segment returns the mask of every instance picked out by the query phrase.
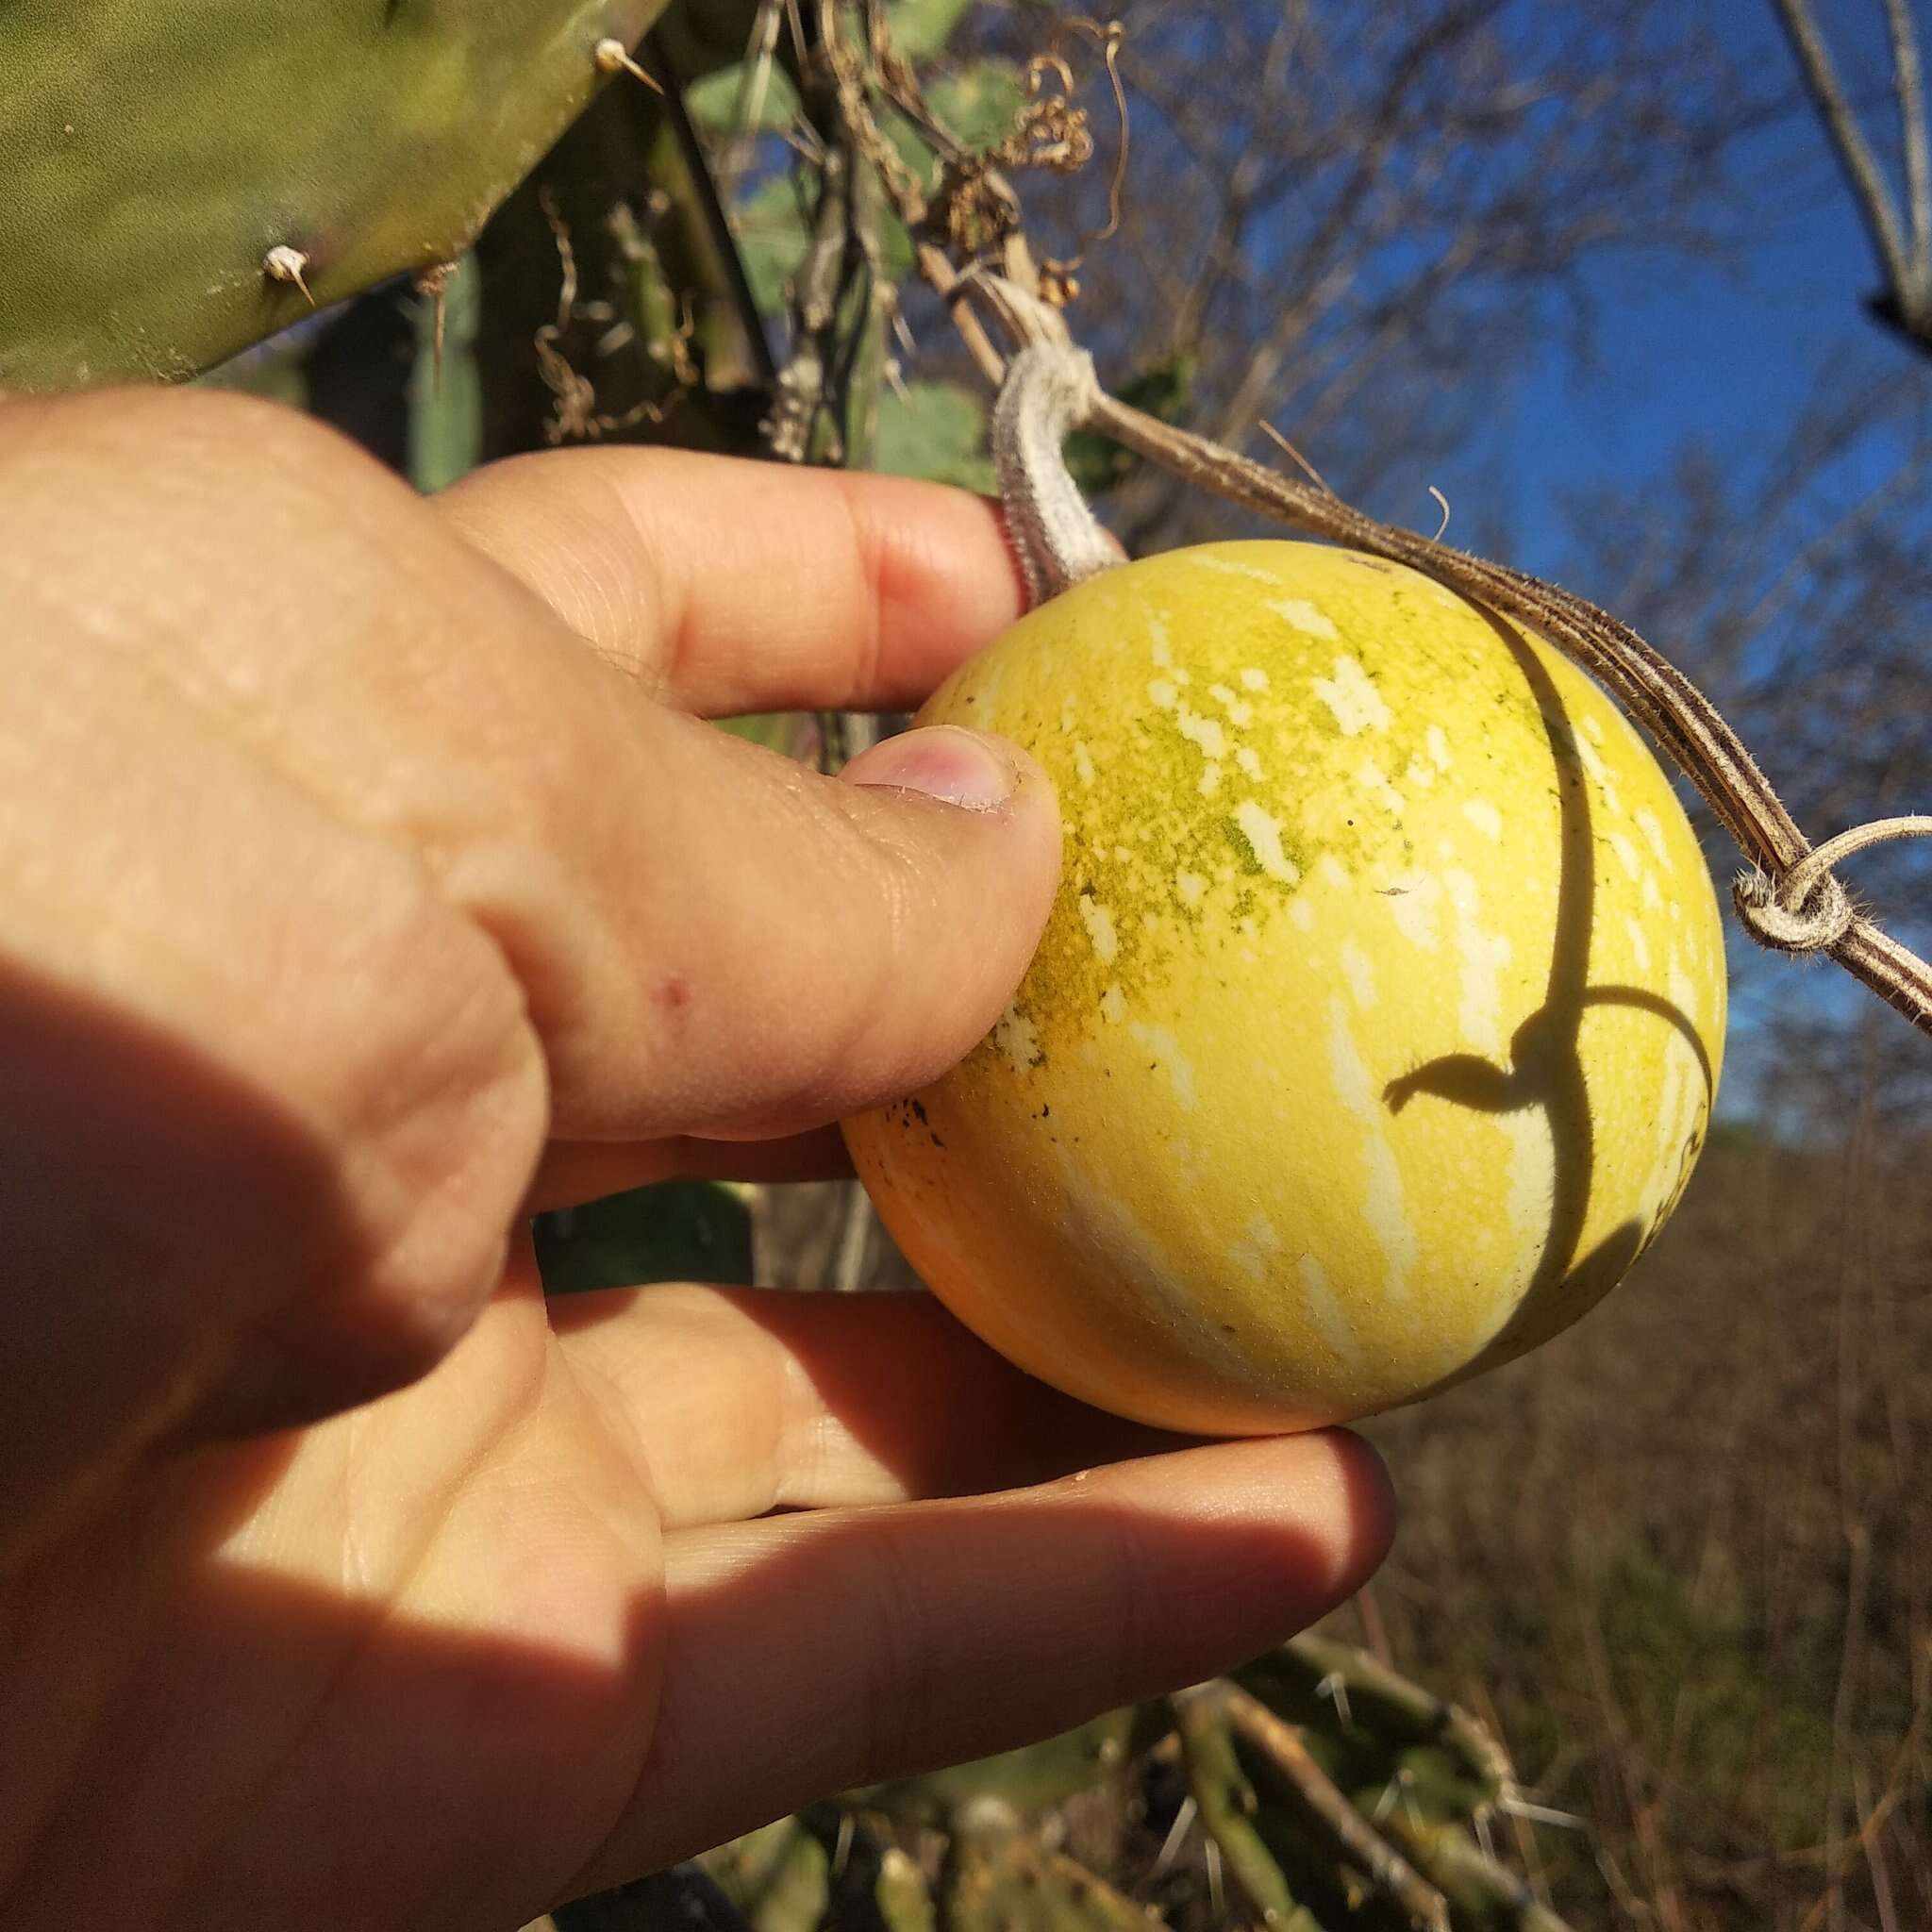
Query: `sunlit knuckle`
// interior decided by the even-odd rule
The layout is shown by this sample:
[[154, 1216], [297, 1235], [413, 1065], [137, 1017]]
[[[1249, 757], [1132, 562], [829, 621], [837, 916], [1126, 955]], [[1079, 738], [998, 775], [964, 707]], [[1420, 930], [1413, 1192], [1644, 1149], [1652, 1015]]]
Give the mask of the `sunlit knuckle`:
[[[805, 1506], [825, 1491], [828, 1469], [837, 1459], [846, 1425], [827, 1409], [825, 1399], [805, 1359], [773, 1337], [760, 1354], [756, 1410], [765, 1431], [759, 1466], [775, 1472], [770, 1506]], [[758, 1442], [757, 1424], [746, 1429], [748, 1439]]]

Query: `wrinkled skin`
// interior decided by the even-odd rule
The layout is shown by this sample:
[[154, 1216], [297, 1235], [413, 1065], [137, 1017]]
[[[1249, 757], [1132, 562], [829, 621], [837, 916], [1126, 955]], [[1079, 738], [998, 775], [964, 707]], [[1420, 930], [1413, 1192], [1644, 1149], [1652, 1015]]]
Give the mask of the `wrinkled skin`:
[[837, 1166], [833, 1120], [928, 1080], [984, 1032], [1018, 980], [1052, 894], [1058, 818], [1037, 768], [971, 733], [908, 736], [825, 780], [694, 721], [736, 708], [909, 704], [1012, 617], [1018, 598], [993, 514], [954, 492], [619, 450], [522, 460], [424, 505], [325, 431], [228, 398], [145, 394], [0, 406], [0, 653], [13, 701], [0, 716], [0, 1188], [8, 1234], [0, 1377], [0, 1924], [485, 1928], [655, 1867], [842, 1785], [989, 1751], [1236, 1662], [1315, 1617], [1373, 1567], [1389, 1533], [1380, 1469], [1351, 1438], [1191, 1444], [1096, 1416], [1008, 1369], [923, 1296], [851, 1299], [668, 1286], [543, 1303], [524, 1228], [530, 1209], [676, 1173], [809, 1175]]

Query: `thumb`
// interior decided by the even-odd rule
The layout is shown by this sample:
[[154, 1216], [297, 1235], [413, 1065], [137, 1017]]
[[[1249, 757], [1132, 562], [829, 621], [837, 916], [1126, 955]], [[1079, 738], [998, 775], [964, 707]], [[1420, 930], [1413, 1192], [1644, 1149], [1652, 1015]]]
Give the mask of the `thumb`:
[[808, 1129], [914, 1090], [963, 1058], [992, 1025], [1033, 956], [1058, 878], [1059, 818], [1048, 778], [1016, 745], [952, 725], [916, 729], [871, 746], [832, 780], [689, 720], [666, 718], [651, 802], [622, 814], [628, 834], [608, 862], [608, 913], [625, 933], [615, 953], [626, 974], [579, 975], [579, 984], [605, 982], [628, 1012], [607, 1008], [580, 1032], [598, 1048], [584, 1059], [552, 1046], [559, 1135], [633, 1141], [669, 1133], [758, 1138]]

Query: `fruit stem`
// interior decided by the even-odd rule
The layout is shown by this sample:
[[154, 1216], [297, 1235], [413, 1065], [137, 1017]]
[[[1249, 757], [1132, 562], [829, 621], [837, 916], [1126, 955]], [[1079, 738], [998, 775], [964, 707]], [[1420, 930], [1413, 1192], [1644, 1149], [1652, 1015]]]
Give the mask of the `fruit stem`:
[[1331, 493], [1273, 472], [1223, 446], [1144, 414], [1103, 392], [1086, 425], [1202, 488], [1320, 536], [1421, 570], [1481, 605], [1526, 624], [1604, 683], [1695, 785], [1725, 829], [1766, 878], [1747, 873], [1735, 895], [1745, 927], [1757, 941], [1784, 950], [1825, 952], [1922, 1031], [1932, 1036], [1932, 966], [1857, 910], [1845, 921], [1838, 916], [1841, 887], [1827, 872], [1806, 874], [1819, 903], [1797, 924], [1774, 935], [1766, 909], [1790, 874], [1813, 849], [1734, 729], [1697, 686], [1635, 631], [1588, 601], [1535, 578], [1369, 518]]
[[1503, 616], [1525, 623], [1605, 684], [1698, 790], [1753, 865], [1734, 885], [1734, 899], [1744, 927], [1758, 942], [1784, 951], [1826, 954], [1922, 1031], [1932, 1036], [1932, 965], [1862, 914], [1829, 870], [1834, 859], [1879, 840], [1923, 834], [1923, 818], [1878, 822], [1813, 848], [1734, 729], [1699, 688], [1635, 631], [1590, 602], [1541, 580], [1367, 517], [1329, 491], [1282, 475], [1234, 451], [1135, 409], [1100, 388], [1090, 358], [1073, 345], [1063, 315], [1004, 277], [983, 271], [956, 275], [944, 263], [934, 286], [948, 298], [967, 288], [985, 297], [1021, 347], [1009, 363], [994, 411], [993, 454], [1011, 531], [1036, 601], [1119, 559], [1065, 471], [1059, 446], [1068, 429], [1085, 426], [1228, 501], [1334, 541], [1406, 564]]
[[1063, 461], [1063, 439], [1093, 411], [1102, 394], [1091, 355], [1068, 344], [1036, 341], [1012, 357], [995, 404], [991, 429], [991, 450], [1008, 532], [1035, 607], [1076, 583], [1123, 562], [1120, 548], [1091, 509]]

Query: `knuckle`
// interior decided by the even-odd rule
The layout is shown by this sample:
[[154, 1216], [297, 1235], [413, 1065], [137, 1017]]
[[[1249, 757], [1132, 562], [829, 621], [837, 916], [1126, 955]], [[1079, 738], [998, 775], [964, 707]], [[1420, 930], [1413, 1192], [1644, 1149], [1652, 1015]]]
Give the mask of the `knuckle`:
[[853, 595], [841, 600], [841, 605], [863, 614], [850, 643], [851, 666], [849, 692], [857, 702], [877, 688], [885, 646], [884, 612], [894, 591], [891, 537], [868, 515], [858, 481], [849, 473], [839, 472], [841, 497], [845, 517], [848, 569], [857, 586]]
[[344, 1230], [327, 1276], [289, 1280], [281, 1325], [335, 1396], [365, 1397], [413, 1380], [432, 1367], [465, 1330], [499, 1279], [510, 1229], [547, 1134], [547, 1081], [542, 1056], [515, 980], [495, 946], [471, 923], [420, 886], [361, 933], [349, 980], [379, 993], [321, 1000], [307, 1028], [305, 1079], [323, 1120], [333, 1219]]

